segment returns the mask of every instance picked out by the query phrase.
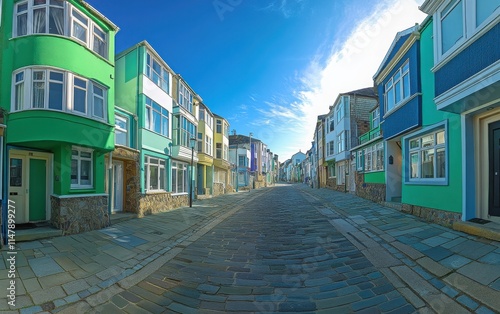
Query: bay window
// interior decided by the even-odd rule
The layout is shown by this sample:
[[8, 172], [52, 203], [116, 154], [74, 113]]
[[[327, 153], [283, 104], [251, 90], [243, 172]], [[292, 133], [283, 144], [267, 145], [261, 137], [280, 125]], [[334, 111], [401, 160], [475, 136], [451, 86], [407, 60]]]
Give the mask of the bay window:
[[410, 95], [410, 82], [409, 65], [409, 61], [406, 61], [395, 73], [387, 82], [385, 86], [385, 105], [386, 113], [391, 111], [402, 104]]
[[179, 81], [178, 93], [179, 105], [180, 105], [190, 112], [193, 112], [193, 96], [191, 92], [189, 90], [183, 83]]
[[93, 168], [93, 150], [80, 147], [72, 147], [71, 168], [71, 188], [92, 188], [93, 186], [92, 182]]
[[147, 53], [146, 58], [146, 76], [168, 94], [170, 94], [169, 87], [170, 78], [169, 73], [166, 67], [162, 66], [160, 61], [149, 53]]
[[35, 34], [49, 34], [63, 36], [73, 38], [88, 48], [104, 58], [108, 58], [107, 47], [108, 40], [107, 35], [100, 27], [82, 12], [67, 1], [61, 0], [29, 0], [19, 2], [15, 5], [14, 14], [13, 36], [16, 37]]
[[42, 68], [34, 67], [24, 69], [14, 73], [12, 93], [13, 96], [12, 111], [17, 111], [33, 109], [41, 109], [62, 111], [87, 116], [85, 117], [103, 121], [107, 121], [107, 89], [95, 82], [66, 71], [62, 71], [50, 68]]

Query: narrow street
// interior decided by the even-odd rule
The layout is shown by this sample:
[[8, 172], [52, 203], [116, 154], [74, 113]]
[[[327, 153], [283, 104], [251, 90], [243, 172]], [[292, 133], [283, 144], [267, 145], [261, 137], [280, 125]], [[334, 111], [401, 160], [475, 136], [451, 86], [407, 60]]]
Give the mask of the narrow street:
[[279, 185], [272, 188], [251, 191], [225, 214], [226, 218], [207, 226], [172, 249], [170, 259], [146, 276], [120, 282], [117, 288], [112, 287], [67, 308], [66, 312], [131, 313], [244, 313], [249, 312], [356, 313], [496, 313], [500, 307], [500, 243], [487, 241], [432, 224], [353, 196], [324, 189], [318, 190], [301, 185]]

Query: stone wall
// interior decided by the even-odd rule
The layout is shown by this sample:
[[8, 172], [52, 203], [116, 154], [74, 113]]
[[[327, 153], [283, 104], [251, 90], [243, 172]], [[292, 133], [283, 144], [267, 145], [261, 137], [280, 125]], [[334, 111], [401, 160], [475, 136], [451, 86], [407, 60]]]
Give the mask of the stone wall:
[[223, 195], [225, 191], [224, 184], [222, 183], [214, 183], [213, 186], [213, 196], [215, 197], [221, 195]]
[[61, 197], [51, 195], [51, 222], [53, 226], [63, 231], [63, 235], [75, 234], [88, 231], [101, 229], [105, 227], [109, 226], [108, 199], [107, 195], [72, 197]]
[[173, 195], [169, 192], [160, 192], [158, 193], [154, 193], [142, 194], [138, 200], [138, 208], [137, 213], [139, 217], [167, 211], [177, 208], [189, 206], [189, 195], [185, 194], [179, 195]]
[[345, 185], [338, 185], [336, 179], [337, 178], [327, 178], [326, 183], [326, 188], [328, 188], [337, 191], [341, 192], [345, 192]]
[[356, 195], [369, 200], [376, 202], [384, 202], [386, 193], [386, 184], [368, 183], [364, 183], [364, 174], [356, 172], [355, 181], [356, 179]]
[[461, 214], [457, 213], [449, 212], [441, 210], [424, 207], [408, 204], [402, 203], [402, 212], [408, 213], [424, 219], [429, 222], [430, 222], [442, 225], [446, 227], [452, 228], [453, 222], [461, 220]]

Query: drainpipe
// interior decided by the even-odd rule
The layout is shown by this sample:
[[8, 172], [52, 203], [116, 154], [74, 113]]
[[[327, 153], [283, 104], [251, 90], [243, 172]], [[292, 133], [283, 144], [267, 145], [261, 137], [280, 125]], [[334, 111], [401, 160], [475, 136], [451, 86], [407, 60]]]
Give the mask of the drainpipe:
[[113, 182], [112, 173], [112, 156], [113, 152], [109, 152], [108, 167], [108, 201], [108, 222], [109, 226], [111, 226], [111, 222], [112, 204], [112, 187], [113, 189], [112, 180]]

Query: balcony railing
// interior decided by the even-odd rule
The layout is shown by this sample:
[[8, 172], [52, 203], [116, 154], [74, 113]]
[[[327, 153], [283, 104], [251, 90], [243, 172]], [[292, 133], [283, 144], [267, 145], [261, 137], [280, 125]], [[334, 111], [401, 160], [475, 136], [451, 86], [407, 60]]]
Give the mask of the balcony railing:
[[381, 134], [380, 125], [375, 128], [369, 131], [359, 137], [359, 143], [360, 145], [365, 143], [371, 140], [380, 136]]

